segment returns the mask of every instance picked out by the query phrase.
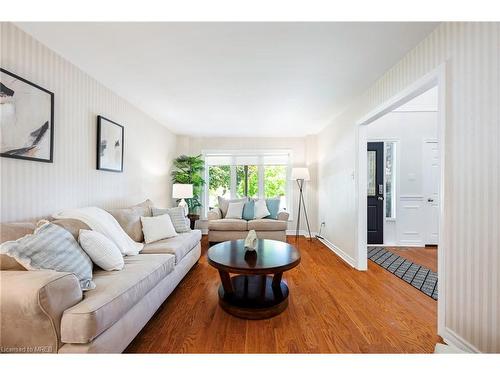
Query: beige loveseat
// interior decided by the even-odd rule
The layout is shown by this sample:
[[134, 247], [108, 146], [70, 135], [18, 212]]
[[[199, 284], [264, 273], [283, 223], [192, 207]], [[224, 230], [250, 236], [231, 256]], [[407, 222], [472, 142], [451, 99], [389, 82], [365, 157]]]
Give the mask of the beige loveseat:
[[230, 219], [224, 218], [221, 210], [217, 207], [212, 209], [208, 213], [208, 239], [211, 244], [231, 240], [244, 239], [247, 235], [249, 230], [255, 230], [257, 234], [258, 238], [276, 240], [286, 242], [286, 233], [289, 215], [288, 213], [283, 211], [278, 213], [277, 219], [256, 219], [252, 220], [238, 219]]
[[[201, 231], [194, 230], [174, 237], [146, 245], [138, 256], [125, 256], [125, 265], [122, 270], [107, 272], [95, 267], [93, 277], [96, 288], [82, 293], [77, 278], [73, 274], [46, 270], [27, 271], [13, 259], [0, 254], [0, 352], [9, 352], [110, 353], [121, 353], [140, 331], [164, 301], [198, 260], [201, 252]], [[8, 223], [0, 226], [0, 242], [14, 240], [34, 231], [35, 223]], [[54, 220], [55, 223], [67, 229], [76, 237], [80, 228], [89, 229], [84, 223], [76, 220]]]

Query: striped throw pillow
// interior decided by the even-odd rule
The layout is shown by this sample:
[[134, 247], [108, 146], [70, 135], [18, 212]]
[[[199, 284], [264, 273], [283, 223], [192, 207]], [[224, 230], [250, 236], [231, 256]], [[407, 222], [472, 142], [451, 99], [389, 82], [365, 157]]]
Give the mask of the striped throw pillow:
[[169, 215], [174, 226], [176, 232], [179, 233], [189, 232], [191, 230], [189, 220], [185, 217], [184, 207], [178, 207], [162, 209], [153, 207], [152, 212], [153, 216], [158, 216], [162, 215], [167, 214]]
[[71, 272], [79, 279], [82, 290], [87, 290], [94, 289], [95, 285], [92, 279], [92, 261], [79, 245], [71, 233], [57, 225], [47, 222], [37, 228], [33, 234], [29, 234], [15, 241], [11, 241], [5, 242], [0, 245], [0, 253], [5, 254], [13, 258], [24, 267], [28, 270], [53, 270], [61, 272]]

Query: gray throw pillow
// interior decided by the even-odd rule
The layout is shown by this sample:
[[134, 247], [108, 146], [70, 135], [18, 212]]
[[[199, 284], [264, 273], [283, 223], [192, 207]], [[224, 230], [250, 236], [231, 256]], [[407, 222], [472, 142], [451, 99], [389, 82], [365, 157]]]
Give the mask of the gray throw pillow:
[[53, 270], [61, 272], [71, 272], [79, 279], [82, 290], [87, 290], [94, 289], [95, 285], [92, 279], [92, 271], [93, 265], [91, 260], [79, 245], [71, 233], [57, 225], [47, 222], [37, 228], [33, 234], [29, 234], [15, 241], [11, 241], [5, 242], [0, 245], [0, 253], [5, 254], [13, 258], [24, 267], [28, 270]]
[[140, 242], [144, 241], [141, 222], [140, 217], [151, 217], [151, 208], [153, 204], [149, 199], [134, 206], [127, 208], [115, 209], [111, 209], [107, 211], [117, 220], [120, 225], [133, 241]]
[[169, 215], [174, 227], [176, 232], [179, 233], [190, 232], [190, 224], [189, 219], [186, 218], [184, 208], [182, 207], [178, 207], [162, 209], [153, 207], [152, 212], [153, 216], [158, 216], [162, 215], [167, 214]]
[[226, 217], [229, 206], [229, 203], [247, 202], [248, 198], [244, 197], [245, 198], [235, 199], [226, 199], [222, 197], [218, 196], [218, 206], [221, 211], [222, 215], [222, 219]]

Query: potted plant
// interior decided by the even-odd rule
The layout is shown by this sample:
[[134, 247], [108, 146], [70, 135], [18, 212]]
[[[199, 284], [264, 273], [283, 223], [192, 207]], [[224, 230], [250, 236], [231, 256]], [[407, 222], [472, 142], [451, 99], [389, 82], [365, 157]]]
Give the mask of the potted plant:
[[194, 229], [195, 221], [199, 219], [199, 210], [202, 205], [201, 200], [202, 190], [205, 183], [204, 179], [202, 177], [202, 173], [204, 170], [204, 160], [202, 159], [202, 155], [193, 156], [181, 155], [173, 161], [175, 169], [171, 174], [173, 183], [188, 184], [193, 184], [193, 197], [186, 199], [186, 201], [188, 208], [188, 217], [191, 222], [191, 228]]

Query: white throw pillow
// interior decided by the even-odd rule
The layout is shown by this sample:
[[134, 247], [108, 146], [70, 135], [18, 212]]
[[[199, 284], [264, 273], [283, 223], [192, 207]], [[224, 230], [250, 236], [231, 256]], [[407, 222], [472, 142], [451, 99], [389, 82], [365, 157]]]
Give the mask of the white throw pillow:
[[267, 207], [266, 200], [264, 199], [259, 199], [255, 201], [255, 205], [254, 212], [255, 219], [261, 219], [270, 215], [270, 213]]
[[119, 248], [115, 244], [115, 243], [100, 233], [95, 231], [81, 229], [79, 232], [79, 237], [78, 239], [80, 244], [83, 249], [95, 264], [106, 271], [121, 270], [124, 266], [124, 260]]
[[147, 244], [153, 242], [163, 239], [173, 237], [177, 235], [174, 227], [170, 217], [168, 214], [158, 216], [150, 217], [141, 217], [141, 219], [144, 237]]
[[225, 218], [230, 219], [242, 219], [242, 214], [245, 203], [244, 201], [242, 202], [233, 202], [229, 203], [227, 213], [225, 217]]

